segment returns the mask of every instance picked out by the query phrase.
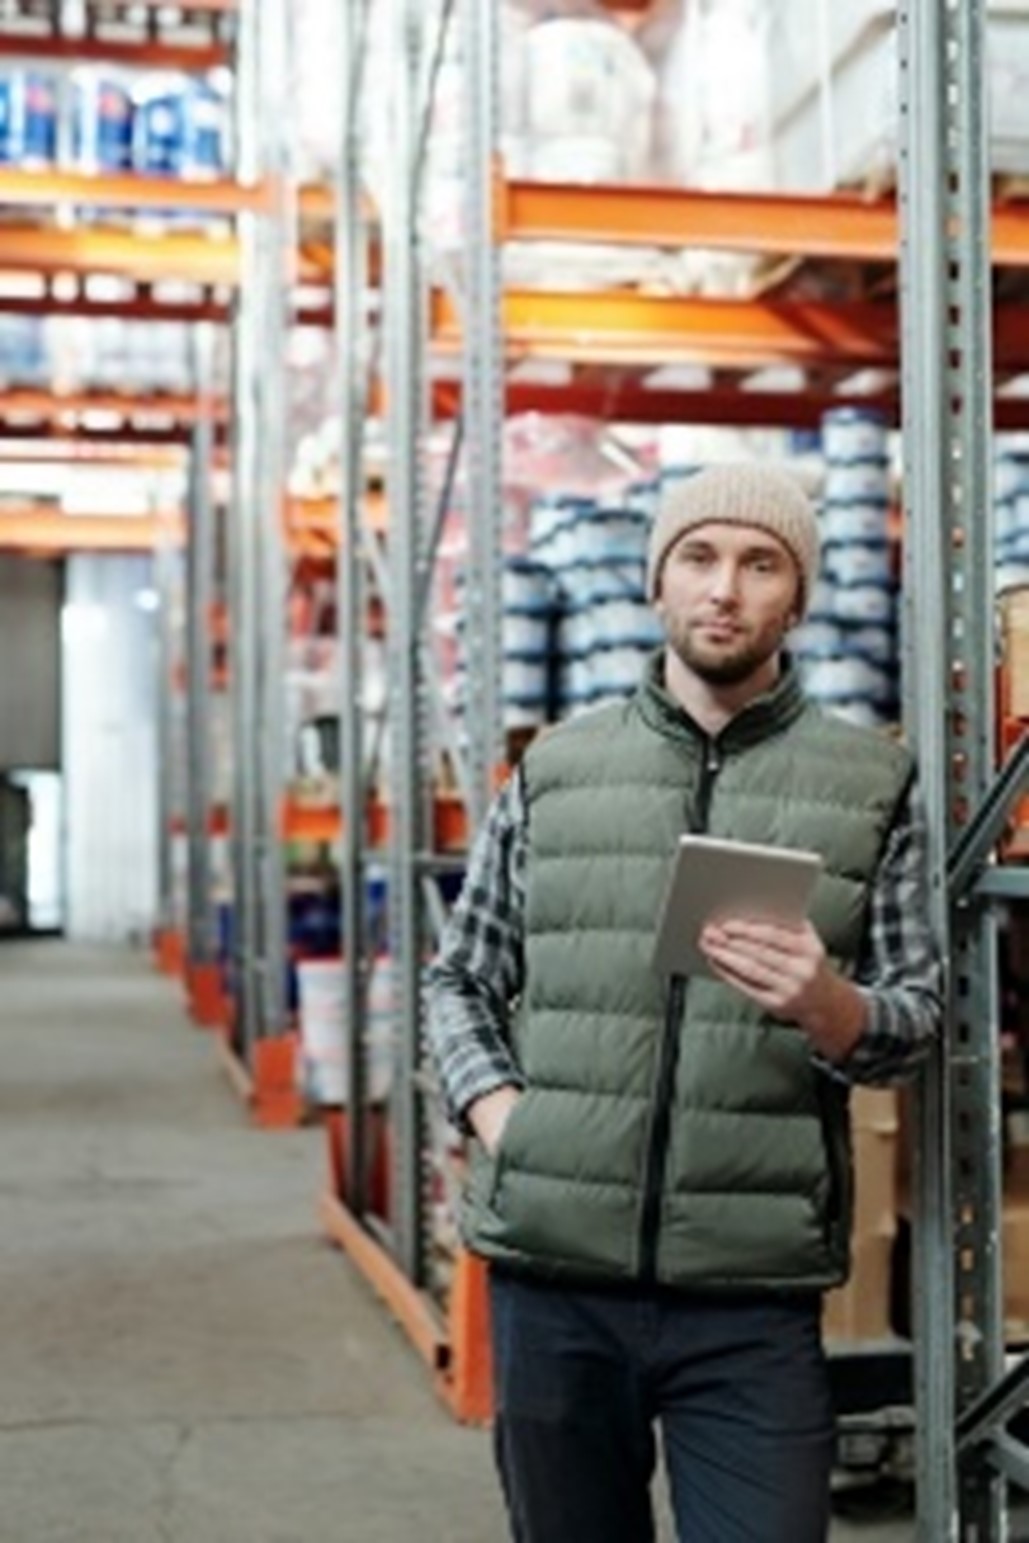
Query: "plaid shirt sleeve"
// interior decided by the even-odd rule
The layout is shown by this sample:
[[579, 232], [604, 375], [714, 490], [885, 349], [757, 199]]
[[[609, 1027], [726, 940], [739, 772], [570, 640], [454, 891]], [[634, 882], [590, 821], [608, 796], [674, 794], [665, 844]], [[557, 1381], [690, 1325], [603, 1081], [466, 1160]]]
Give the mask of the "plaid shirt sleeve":
[[835, 1077], [851, 1083], [888, 1084], [911, 1076], [939, 1033], [943, 1013], [944, 970], [930, 921], [927, 825], [917, 785], [913, 782], [889, 834], [872, 893], [866, 946], [854, 979], [868, 1005], [868, 1025], [863, 1036], [846, 1061], [832, 1065], [817, 1059]]
[[524, 799], [521, 776], [516, 773], [498, 794], [474, 844], [462, 892], [450, 916], [430, 976], [429, 1041], [449, 1116], [464, 1132], [469, 1130], [465, 1112], [475, 1100], [503, 1085], [525, 1086], [510, 1043], [511, 1012], [522, 990], [526, 839]]

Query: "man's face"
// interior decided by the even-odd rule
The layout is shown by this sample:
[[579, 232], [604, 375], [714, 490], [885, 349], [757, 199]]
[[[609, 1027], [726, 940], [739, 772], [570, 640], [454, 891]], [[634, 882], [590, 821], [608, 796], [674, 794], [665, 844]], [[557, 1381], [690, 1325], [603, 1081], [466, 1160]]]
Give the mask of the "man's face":
[[655, 608], [664, 626], [669, 645], [684, 666], [710, 685], [732, 686], [743, 683], [778, 652], [789, 629], [799, 621], [800, 574], [790, 552], [776, 537], [758, 527], [712, 522], [685, 532], [670, 549], [662, 569]]

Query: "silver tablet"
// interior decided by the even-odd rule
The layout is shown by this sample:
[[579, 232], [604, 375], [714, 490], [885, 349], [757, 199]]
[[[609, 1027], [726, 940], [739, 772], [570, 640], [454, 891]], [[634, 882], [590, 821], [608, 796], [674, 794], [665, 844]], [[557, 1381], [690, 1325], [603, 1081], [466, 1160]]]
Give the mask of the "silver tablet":
[[782, 921], [801, 921], [806, 916], [813, 889], [823, 863], [818, 853], [686, 834], [680, 838], [671, 876], [659, 915], [654, 956], [654, 967], [663, 975], [713, 974], [707, 960], [697, 944], [704, 925], [730, 917]]

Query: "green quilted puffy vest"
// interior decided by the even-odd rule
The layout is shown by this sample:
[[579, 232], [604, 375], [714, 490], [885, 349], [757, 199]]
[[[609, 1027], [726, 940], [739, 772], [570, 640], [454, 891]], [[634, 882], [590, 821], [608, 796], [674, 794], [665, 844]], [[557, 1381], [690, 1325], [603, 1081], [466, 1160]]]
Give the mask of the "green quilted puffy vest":
[[792, 671], [710, 741], [664, 691], [658, 662], [634, 699], [572, 720], [535, 743], [524, 761], [528, 840], [525, 992], [517, 1014], [516, 1049], [529, 1088], [514, 1109], [493, 1161], [474, 1143], [463, 1218], [465, 1240], [476, 1253], [545, 1275], [583, 1280], [648, 1281], [694, 1289], [823, 1289], [847, 1275], [852, 1189], [846, 1088], [813, 1065], [807, 1040], [795, 1027], [769, 1018], [732, 989], [700, 976], [687, 981], [681, 1018], [670, 1020], [667, 987], [651, 966], [655, 926], [678, 835], [689, 828], [729, 838], [818, 849], [826, 860], [811, 914], [830, 955], [845, 972], [854, 966], [864, 933], [869, 892], [895, 811], [911, 777], [911, 758], [898, 744], [820, 713], [805, 701]]

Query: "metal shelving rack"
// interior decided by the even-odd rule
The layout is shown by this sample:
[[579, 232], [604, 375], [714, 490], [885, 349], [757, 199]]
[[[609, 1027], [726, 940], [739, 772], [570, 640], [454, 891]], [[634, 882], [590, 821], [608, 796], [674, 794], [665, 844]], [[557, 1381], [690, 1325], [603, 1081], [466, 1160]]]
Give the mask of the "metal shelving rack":
[[[216, 960], [210, 884], [212, 836], [232, 833], [238, 929], [235, 967], [240, 999], [226, 1048], [242, 1090], [271, 1123], [295, 1118], [292, 1051], [285, 1011], [285, 906], [281, 839], [296, 822], [284, 806], [285, 758], [281, 744], [285, 613], [285, 332], [299, 277], [324, 289], [326, 274], [296, 251], [288, 149], [288, 5], [282, 0], [192, 0], [184, 7], [111, 1], [88, 8], [23, 4], [5, 11], [0, 58], [50, 62], [56, 70], [91, 60], [121, 67], [203, 73], [218, 65], [234, 67], [238, 87], [235, 176], [208, 183], [179, 184], [159, 176], [0, 168], [0, 200], [15, 217], [6, 223], [0, 273], [33, 272], [38, 293], [0, 286], [0, 311], [195, 323], [197, 376], [187, 396], [86, 391], [67, 397], [44, 391], [0, 392], [0, 437], [28, 435], [75, 441], [76, 449], [144, 456], [160, 445], [188, 458], [187, 518], [63, 519], [32, 508], [4, 512], [0, 543], [29, 550], [157, 550], [162, 598], [170, 602], [173, 574], [185, 545], [188, 903], [185, 937], [171, 921], [171, 844], [184, 812], [170, 810], [167, 785], [162, 795], [160, 959], [183, 977], [194, 1014], [201, 1022], [223, 1027], [225, 1006]], [[212, 809], [210, 799], [211, 674], [216, 523], [212, 484], [226, 404], [212, 396], [211, 356], [213, 327], [231, 327], [234, 345], [232, 394], [233, 496], [229, 519], [230, 677], [237, 776], [231, 811]], [[231, 217], [233, 230], [163, 230], [159, 240], [107, 222], [71, 228], [38, 220], [56, 207], [106, 211], [181, 210]], [[175, 664], [167, 608], [163, 615], [162, 699], [167, 706]], [[318, 300], [296, 313], [323, 326], [330, 318]], [[89, 414], [98, 407], [121, 421], [99, 431]], [[172, 731], [168, 711], [161, 730], [167, 751]], [[108, 281], [99, 295], [92, 281], [97, 274]], [[300, 531], [298, 545], [316, 538]]]
[[1000, 1035], [995, 917], [988, 896], [975, 891], [1011, 797], [1026, 780], [1024, 744], [998, 778], [993, 702], [995, 662], [991, 461], [993, 374], [991, 341], [990, 186], [984, 79], [986, 8], [982, 0], [934, 6], [903, 0], [898, 10], [902, 89], [902, 255], [904, 334], [905, 488], [908, 567], [910, 680], [917, 682], [907, 717], [919, 755], [936, 858], [932, 895], [936, 924], [949, 945], [950, 990], [945, 1039], [919, 1090], [916, 1153], [915, 1337], [920, 1537], [992, 1543], [1007, 1536], [1005, 1478], [1029, 1488], [1029, 1452], [1004, 1430], [1006, 1421], [1029, 1397], [1029, 1356], [1005, 1372], [1001, 1244]]
[[286, 759], [283, 741], [285, 604], [286, 339], [293, 275], [293, 238], [289, 209], [288, 19], [284, 0], [243, 0], [238, 11], [237, 68], [237, 177], [244, 186], [263, 185], [269, 194], [265, 209], [240, 213], [238, 224], [241, 268], [233, 333], [233, 481], [228, 546], [231, 687], [234, 758], [232, 817], [234, 1011], [229, 1043], [252, 1081], [258, 1117], [274, 1122], [273, 1108], [292, 1098], [292, 1047], [286, 1016], [286, 909], [282, 830]]
[[[342, 735], [345, 1009], [348, 1104], [344, 1129], [334, 1128], [333, 1186], [322, 1202], [326, 1227], [371, 1275], [440, 1379], [442, 1390], [463, 1417], [483, 1417], [488, 1403], [477, 1368], [455, 1343], [469, 1319], [452, 1307], [469, 1289], [466, 1260], [444, 1284], [433, 1256], [432, 1196], [427, 1150], [434, 1095], [425, 1067], [424, 970], [446, 913], [438, 881], [460, 861], [443, 848], [437, 782], [444, 749], [471, 819], [483, 818], [502, 753], [499, 707], [499, 299], [496, 253], [488, 236], [485, 179], [469, 188], [470, 261], [457, 282], [462, 319], [470, 334], [493, 342], [466, 352], [462, 402], [453, 418], [442, 486], [434, 496], [426, 474], [426, 440], [439, 398], [428, 386], [427, 355], [432, 306], [428, 266], [421, 233], [421, 196], [434, 83], [448, 28], [459, 24], [452, 3], [443, 7], [435, 30], [414, 0], [389, 0], [391, 167], [380, 210], [382, 343], [388, 522], [385, 557], [365, 518], [364, 412], [371, 395], [373, 355], [367, 318], [370, 235], [364, 212], [359, 123], [368, 13], [364, 0], [343, 0], [346, 93], [342, 108], [342, 171], [337, 189], [337, 308], [343, 407], [344, 471], [339, 562], [339, 611], [345, 651]], [[366, 1111], [365, 1026], [370, 966], [365, 884], [377, 855], [369, 844], [364, 717], [360, 708], [366, 600], [370, 587], [383, 599], [386, 615], [389, 743], [387, 876], [394, 1035], [393, 1082], [386, 1113], [390, 1179], [384, 1215], [373, 1194], [373, 1142], [382, 1138]], [[469, 532], [465, 647], [477, 662], [474, 694], [459, 728], [445, 704], [427, 636], [439, 542], [463, 454]], [[477, 165], [487, 168], [495, 94], [482, 61], [494, 56], [492, 8], [470, 3], [460, 13], [465, 45], [480, 67], [468, 71], [470, 133], [478, 144]]]

